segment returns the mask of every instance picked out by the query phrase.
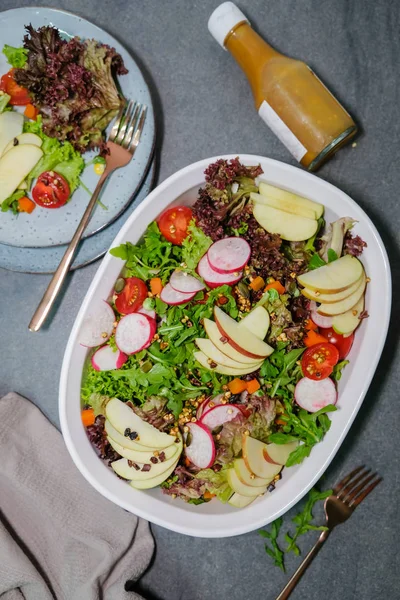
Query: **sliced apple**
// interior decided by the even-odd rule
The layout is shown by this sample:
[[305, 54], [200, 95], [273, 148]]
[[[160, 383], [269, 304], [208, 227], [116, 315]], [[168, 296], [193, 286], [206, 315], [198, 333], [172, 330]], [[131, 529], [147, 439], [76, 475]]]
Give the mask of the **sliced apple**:
[[122, 457], [134, 462], [142, 464], [146, 463], [150, 463], [152, 458], [156, 458], [160, 452], [164, 452], [165, 456], [165, 460], [169, 460], [171, 458], [176, 454], [177, 450], [177, 444], [168, 447], [161, 451], [138, 450], [134, 450], [126, 448], [115, 442], [112, 438], [108, 436], [108, 441], [114, 450]]
[[4, 149], [3, 155], [11, 149], [17, 145], [24, 145], [28, 144], [36, 146], [40, 148], [42, 146], [42, 142], [41, 138], [37, 135], [32, 133], [21, 133], [21, 134], [12, 139], [7, 145]]
[[321, 303], [332, 303], [340, 301], [346, 298], [356, 291], [361, 282], [362, 276], [356, 282], [345, 289], [339, 292], [335, 293], [323, 293], [315, 292], [307, 288], [303, 288], [301, 291], [304, 296], [309, 299], [316, 302]]
[[238, 477], [235, 470], [232, 468], [227, 470], [227, 482], [234, 492], [238, 493], [243, 496], [252, 497], [256, 496], [263, 494], [266, 490], [266, 486], [254, 487], [256, 486], [249, 486], [242, 483]]
[[147, 463], [135, 463], [137, 468], [130, 466], [128, 461], [125, 457], [111, 463], [111, 466], [116, 473], [121, 477], [128, 480], [137, 481], [141, 481], [151, 479], [165, 473], [172, 465], [176, 464], [178, 456], [180, 456], [182, 449], [182, 444], [181, 443], [175, 454], [169, 459], [162, 462], [160, 460], [157, 464]]
[[309, 239], [316, 233], [318, 226], [318, 222], [314, 219], [310, 219], [280, 210], [269, 206], [256, 203], [253, 208], [253, 214], [258, 223], [267, 231], [274, 234], [279, 234], [282, 239], [289, 241], [303, 241]]
[[159, 447], [154, 447], [144, 446], [136, 441], [132, 440], [128, 437], [121, 434], [115, 429], [107, 418], [105, 421], [105, 430], [109, 438], [110, 438], [119, 445], [127, 449], [138, 451], [152, 451], [159, 450]]
[[264, 451], [267, 445], [247, 435], [243, 435], [242, 442], [242, 453], [244, 461], [250, 473], [253, 473], [259, 477], [271, 480], [281, 471], [282, 467], [283, 466], [268, 462], [265, 458]]
[[239, 322], [239, 326], [247, 329], [257, 337], [263, 341], [269, 329], [270, 323], [270, 317], [268, 311], [264, 307], [260, 306], [254, 309], [249, 313]]
[[321, 303], [317, 310], [318, 313], [325, 316], [334, 316], [342, 314], [353, 308], [359, 301], [364, 294], [366, 285], [366, 279], [364, 274], [359, 285], [359, 286], [355, 292], [343, 300], [335, 303]]
[[298, 215], [306, 218], [315, 220], [315, 211], [307, 207], [290, 202], [291, 201], [280, 200], [271, 196], [263, 195], [255, 193], [250, 193], [250, 199], [255, 203], [272, 207], [283, 211], [289, 213]]
[[253, 364], [254, 365], [243, 365], [243, 368], [234, 368], [225, 366], [215, 362], [208, 362], [212, 359], [209, 359], [203, 352], [199, 351], [193, 353], [194, 358], [199, 362], [202, 367], [206, 369], [211, 370], [220, 374], [234, 376], [239, 376], [251, 373], [255, 371], [261, 367], [263, 360]]
[[272, 185], [265, 182], [260, 182], [259, 189], [260, 194], [266, 197], [276, 199], [288, 206], [299, 207], [306, 208], [313, 211], [315, 219], [319, 219], [323, 214], [324, 210], [324, 206], [321, 204], [303, 197], [295, 193]]
[[291, 452], [295, 450], [297, 446], [297, 442], [291, 442], [287, 444], [274, 444], [276, 443], [267, 444], [264, 450], [264, 458], [269, 462], [280, 465], [285, 465], [289, 456]]
[[[243, 369], [245, 365], [234, 360], [230, 358], [216, 348], [216, 346], [209, 339], [203, 338], [197, 338], [195, 342], [199, 349], [201, 351], [213, 362], [229, 368], [239, 369]], [[255, 366], [260, 361], [254, 361]]]
[[333, 317], [332, 326], [334, 330], [338, 333], [343, 335], [350, 334], [357, 328], [360, 323], [360, 315], [364, 309], [364, 294], [353, 308], [346, 312], [342, 314]]
[[298, 276], [298, 282], [305, 288], [322, 293], [337, 293], [344, 290], [359, 280], [363, 274], [363, 267], [361, 262], [354, 256], [346, 255], [328, 264]]
[[12, 111], [8, 111], [0, 114], [0, 157], [1, 157], [7, 145], [15, 138], [22, 133], [23, 128], [24, 118], [22, 114]]
[[214, 307], [214, 313], [215, 321], [221, 334], [228, 338], [230, 345], [240, 352], [255, 359], [259, 359], [267, 357], [273, 352], [273, 348], [261, 340], [250, 331], [244, 327], [240, 327], [239, 323], [233, 319], [226, 313], [218, 307]]
[[248, 468], [247, 468], [243, 458], [238, 458], [234, 460], [233, 467], [239, 479], [242, 483], [251, 487], [265, 487], [271, 482], [272, 478], [267, 479], [258, 477], [254, 474], [249, 472]]
[[236, 361], [243, 364], [244, 367], [248, 365], [253, 365], [256, 359], [245, 355], [237, 350], [229, 344], [228, 339], [224, 336], [222, 336], [215, 322], [204, 317], [203, 325], [209, 338], [219, 351]]
[[113, 397], [106, 405], [106, 417], [122, 436], [128, 427], [133, 432], [137, 433], [136, 441], [143, 445], [163, 449], [168, 447], [174, 443], [175, 437], [160, 431], [150, 424], [144, 421], [125, 403]]
[[172, 474], [178, 463], [179, 458], [169, 469], [156, 477], [151, 478], [142, 480], [134, 480], [130, 481], [130, 486], [136, 489], [142, 490], [149, 489], [156, 487], [160, 485]]
[[229, 502], [227, 503], [236, 508], [243, 508], [247, 506], [253, 502], [258, 496], [251, 497], [243, 496], [235, 492], [228, 501]]
[[43, 154], [42, 150], [36, 146], [28, 144], [14, 147], [1, 157], [0, 162], [0, 204], [6, 199], [11, 196], [18, 186], [26, 177], [33, 168], [39, 161]]

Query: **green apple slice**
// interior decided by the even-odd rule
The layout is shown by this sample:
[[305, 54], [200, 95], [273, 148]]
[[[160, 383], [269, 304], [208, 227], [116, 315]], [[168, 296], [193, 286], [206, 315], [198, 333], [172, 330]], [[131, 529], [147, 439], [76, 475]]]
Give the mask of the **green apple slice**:
[[328, 264], [298, 276], [297, 280], [305, 288], [322, 293], [337, 293], [344, 290], [359, 280], [363, 274], [363, 268], [362, 264], [357, 258], [350, 255], [346, 255]]
[[130, 486], [136, 489], [141, 490], [150, 489], [156, 487], [160, 485], [172, 474], [178, 463], [179, 458], [168, 470], [158, 476], [143, 480], [134, 480], [130, 481]]
[[264, 458], [269, 462], [284, 466], [286, 463], [289, 456], [296, 448], [298, 444], [297, 442], [291, 442], [286, 444], [277, 444], [273, 443], [267, 444], [264, 450]]
[[[209, 339], [203, 338], [197, 338], [195, 342], [199, 349], [201, 351], [212, 361], [225, 367], [236, 369], [244, 369], [244, 364], [236, 361], [230, 358], [216, 348], [213, 343]], [[259, 364], [259, 361], [254, 361], [253, 365], [255, 370], [257, 364]]]
[[287, 206], [300, 207], [314, 211], [314, 219], [319, 219], [323, 214], [324, 210], [324, 206], [321, 204], [303, 197], [295, 193], [272, 185], [265, 182], [260, 182], [259, 189], [260, 194], [268, 198], [274, 198]]
[[226, 313], [218, 307], [214, 307], [214, 313], [215, 321], [222, 336], [227, 337], [230, 344], [238, 351], [254, 359], [260, 359], [265, 358], [273, 352], [273, 348], [264, 342], [250, 331], [244, 327], [240, 327], [239, 323], [233, 319]]
[[262, 365], [263, 361], [259, 361], [259, 362], [252, 365], [243, 365], [243, 368], [238, 369], [230, 367], [224, 366], [218, 363], [214, 363], [210, 364], [209, 359], [203, 352], [199, 351], [193, 353], [194, 358], [198, 361], [203, 368], [213, 371], [220, 374], [231, 376], [239, 376], [251, 373], [257, 370]]
[[159, 447], [154, 447], [144, 446], [136, 441], [132, 440], [128, 437], [126, 437], [118, 432], [113, 426], [107, 418], [105, 421], [105, 430], [109, 438], [110, 438], [119, 445], [127, 449], [139, 451], [152, 451], [159, 450]]
[[245, 484], [243, 484], [237, 475], [235, 469], [232, 468], [227, 470], [227, 482], [234, 492], [238, 493], [243, 496], [252, 497], [260, 495], [265, 493], [266, 489], [265, 485], [257, 487], [253, 486], [249, 486]]
[[[128, 464], [128, 459], [122, 458], [110, 464], [111, 466], [116, 473], [122, 478], [133, 481], [141, 481], [151, 479], [160, 475], [168, 471], [176, 462], [182, 451], [183, 445], [181, 441], [176, 450], [175, 454], [169, 459], [162, 462], [160, 460], [157, 464], [149, 463], [137, 463], [138, 469]], [[150, 470], [142, 470], [145, 466], [150, 465]]]
[[337, 302], [343, 300], [355, 292], [361, 283], [362, 275], [355, 283], [346, 288], [346, 289], [336, 293], [323, 293], [315, 292], [307, 288], [303, 288], [301, 291], [304, 296], [310, 300], [320, 303], [332, 303]]
[[[151, 458], [157, 457], [161, 451], [157, 451], [141, 450], [141, 451], [129, 449], [122, 446], [116, 442], [111, 438], [111, 437], [107, 436], [108, 441], [114, 450], [122, 457], [134, 462], [143, 464], [151, 462]], [[165, 455], [165, 459], [168, 460], [174, 456], [177, 450], [177, 446], [173, 445], [162, 451]]]
[[270, 317], [268, 312], [263, 306], [259, 306], [249, 312], [239, 323], [239, 326], [247, 329], [257, 337], [263, 341], [269, 329], [270, 323]]
[[160, 431], [150, 424], [144, 421], [125, 403], [116, 398], [112, 398], [106, 405], [106, 417], [118, 432], [122, 435], [128, 427], [133, 432], [137, 433], [136, 441], [145, 446], [153, 447], [159, 449], [164, 449], [174, 443], [175, 437]]
[[317, 310], [318, 313], [325, 316], [334, 316], [342, 314], [350, 310], [359, 302], [360, 298], [364, 295], [366, 284], [366, 279], [364, 274], [359, 285], [359, 286], [355, 292], [343, 300], [335, 303], [321, 303]]
[[12, 195], [19, 185], [26, 177], [33, 168], [39, 161], [43, 154], [42, 150], [36, 146], [27, 144], [25, 145], [19, 145], [14, 147], [1, 157], [0, 162], [0, 204], [10, 196]]
[[242, 442], [242, 455], [245, 463], [250, 473], [253, 473], [258, 476], [265, 479], [273, 479], [281, 470], [283, 466], [268, 462], [265, 458], [264, 453], [267, 445], [247, 435], [243, 435]]
[[343, 314], [339, 315], [333, 317], [332, 326], [334, 330], [338, 333], [343, 335], [350, 334], [357, 328], [360, 323], [360, 315], [364, 309], [364, 294], [360, 299], [358, 303], [351, 309]]
[[23, 128], [24, 118], [22, 114], [12, 111], [8, 111], [0, 114], [0, 157], [1, 157], [7, 145], [15, 138], [22, 133]]
[[245, 463], [243, 458], [238, 458], [234, 460], [233, 466], [236, 473], [238, 477], [242, 483], [251, 487], [265, 487], [271, 482], [272, 478], [267, 479], [258, 477], [252, 473], [250, 473]]
[[270, 206], [283, 211], [310, 219], [316, 219], [316, 214], [314, 210], [309, 208], [305, 206], [299, 205], [289, 200], [283, 199], [278, 199], [271, 196], [263, 195], [252, 192], [250, 195], [250, 198], [253, 202], [258, 204]]
[[22, 133], [11, 140], [5, 148], [2, 154], [4, 154], [17, 145], [22, 145], [27, 144], [34, 145], [40, 148], [42, 146], [42, 142], [41, 138], [37, 135], [32, 133]]
[[289, 241], [303, 241], [309, 239], [316, 233], [318, 226], [318, 222], [314, 219], [310, 219], [280, 210], [269, 206], [256, 203], [253, 208], [253, 214], [258, 223], [268, 232], [274, 234], [279, 234], [282, 239]]
[[247, 356], [240, 352], [234, 348], [229, 344], [227, 339], [222, 336], [215, 322], [209, 319], [204, 318], [203, 325], [207, 334], [209, 338], [219, 351], [236, 361], [243, 364], [244, 368], [247, 365], [253, 365], [256, 359]]
[[228, 501], [229, 502], [227, 503], [236, 508], [243, 508], [247, 506], [253, 502], [258, 496], [250, 497], [242, 496], [239, 494], [235, 492]]

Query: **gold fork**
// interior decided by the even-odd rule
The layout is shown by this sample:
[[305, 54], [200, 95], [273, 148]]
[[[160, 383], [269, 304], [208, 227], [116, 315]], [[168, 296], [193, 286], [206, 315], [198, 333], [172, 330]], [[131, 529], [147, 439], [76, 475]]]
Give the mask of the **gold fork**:
[[279, 595], [276, 600], [287, 600], [302, 576], [315, 557], [334, 528], [348, 519], [356, 508], [382, 480], [376, 473], [370, 474], [370, 469], [360, 466], [354, 470], [340, 481], [333, 490], [333, 494], [327, 498], [324, 505], [326, 520], [326, 524], [328, 529], [322, 532], [317, 542], [305, 558], [286, 586]]
[[147, 110], [147, 106], [131, 101], [122, 105], [118, 115], [111, 131], [106, 146], [110, 152], [106, 157], [106, 167], [100, 178], [93, 194], [73, 237], [59, 265], [52, 278], [48, 287], [29, 324], [29, 331], [38, 331], [44, 322], [60, 290], [74, 258], [78, 245], [92, 215], [97, 200], [106, 181], [112, 172], [119, 168], [126, 166], [131, 160], [140, 141], [141, 134], [144, 126]]

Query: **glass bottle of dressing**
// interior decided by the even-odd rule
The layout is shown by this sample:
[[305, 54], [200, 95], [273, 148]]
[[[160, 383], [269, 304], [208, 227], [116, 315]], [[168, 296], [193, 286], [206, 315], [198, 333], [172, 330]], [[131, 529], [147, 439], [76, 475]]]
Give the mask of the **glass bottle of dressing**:
[[309, 170], [315, 170], [342, 146], [355, 135], [357, 128], [352, 118], [305, 63], [282, 55], [261, 38], [251, 27], [246, 17], [233, 2], [223, 2], [212, 14], [208, 23], [209, 31], [222, 47], [231, 53], [248, 78], [253, 94], [256, 108], [260, 116], [299, 162]]

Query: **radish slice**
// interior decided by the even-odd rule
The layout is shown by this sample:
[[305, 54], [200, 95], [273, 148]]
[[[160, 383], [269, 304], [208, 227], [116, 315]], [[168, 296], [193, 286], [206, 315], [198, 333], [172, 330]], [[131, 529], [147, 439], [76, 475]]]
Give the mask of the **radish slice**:
[[226, 394], [222, 393], [214, 397], [209, 399], [203, 403], [203, 407], [202, 416], [204, 415], [213, 408], [222, 404], [222, 400], [223, 400], [225, 395]]
[[121, 368], [124, 363], [128, 360], [128, 356], [119, 350], [114, 351], [109, 345], [105, 345], [95, 352], [95, 353], [92, 357], [91, 361], [93, 368], [97, 371], [106, 371], [113, 370]]
[[173, 289], [178, 292], [191, 294], [196, 293], [200, 291], [205, 288], [205, 285], [198, 279], [190, 275], [183, 271], [176, 270], [172, 274], [169, 282]]
[[115, 341], [120, 351], [129, 355], [136, 353], [150, 345], [156, 331], [156, 322], [143, 314], [137, 313], [131, 313], [121, 318], [118, 324], [115, 335]]
[[204, 413], [201, 419], [201, 423], [207, 427], [212, 430], [226, 422], [233, 420], [237, 416], [242, 414], [239, 408], [231, 404], [221, 405], [212, 408]]
[[310, 303], [311, 317], [312, 321], [319, 327], [324, 328], [331, 328], [332, 326], [333, 321], [333, 317], [320, 315], [317, 311], [317, 305], [315, 301], [311, 301]]
[[145, 315], [151, 319], [157, 320], [156, 319], [156, 312], [153, 310], [148, 310], [142, 307], [136, 311], [141, 314]]
[[215, 288], [221, 286], [225, 284], [232, 285], [238, 282], [242, 277], [244, 271], [239, 271], [234, 273], [226, 274], [222, 274], [213, 269], [210, 264], [206, 253], [202, 258], [199, 263], [197, 269], [198, 274], [203, 278], [207, 285], [211, 288]]
[[182, 304], [188, 302], [195, 296], [197, 292], [191, 293], [184, 293], [176, 291], [169, 283], [162, 289], [160, 296], [161, 300], [167, 304], [172, 305], [177, 305]]
[[337, 399], [337, 391], [334, 382], [329, 378], [321, 380], [313, 380], [305, 377], [297, 383], [295, 390], [295, 399], [298, 405], [309, 412], [314, 413], [330, 404], [336, 405]]
[[230, 273], [243, 269], [250, 257], [251, 251], [250, 245], [243, 238], [237, 237], [229, 237], [218, 241], [211, 245], [207, 253], [208, 260], [212, 268], [216, 271], [223, 274]]
[[80, 330], [79, 339], [80, 344], [87, 347], [95, 347], [104, 344], [110, 337], [113, 331], [115, 319], [115, 315], [111, 306], [105, 301], [103, 301], [92, 314], [89, 315], [83, 322]]
[[207, 429], [207, 428], [200, 423], [188, 423], [187, 426], [189, 428], [190, 436], [190, 442], [185, 449], [185, 453], [188, 459], [198, 468], [203, 469], [211, 467], [215, 458], [215, 446], [213, 438], [211, 434]]

